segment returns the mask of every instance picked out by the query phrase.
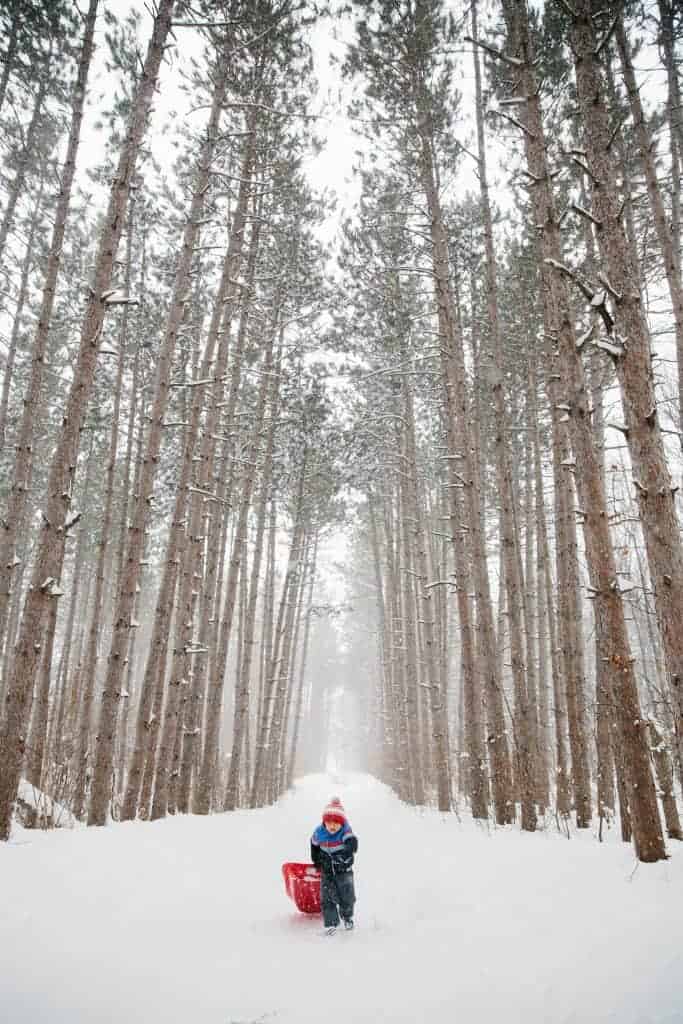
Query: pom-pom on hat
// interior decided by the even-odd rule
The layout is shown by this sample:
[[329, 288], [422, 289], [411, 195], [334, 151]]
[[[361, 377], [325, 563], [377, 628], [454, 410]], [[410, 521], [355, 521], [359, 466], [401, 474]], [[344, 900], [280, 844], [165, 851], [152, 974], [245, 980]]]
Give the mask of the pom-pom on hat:
[[322, 818], [323, 824], [326, 821], [334, 821], [343, 826], [347, 821], [343, 807], [338, 797], [332, 797], [323, 811]]

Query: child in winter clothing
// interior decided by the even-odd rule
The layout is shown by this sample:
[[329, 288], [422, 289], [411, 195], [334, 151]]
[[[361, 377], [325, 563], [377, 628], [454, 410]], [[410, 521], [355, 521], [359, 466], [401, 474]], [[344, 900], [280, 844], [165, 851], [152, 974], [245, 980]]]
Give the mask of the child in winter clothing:
[[353, 929], [353, 911], [355, 900], [354, 880], [352, 868], [355, 854], [358, 848], [358, 841], [353, 833], [339, 799], [333, 797], [323, 812], [321, 825], [316, 828], [311, 839], [311, 859], [321, 872], [321, 901], [325, 931], [333, 935], [342, 917], [346, 929]]

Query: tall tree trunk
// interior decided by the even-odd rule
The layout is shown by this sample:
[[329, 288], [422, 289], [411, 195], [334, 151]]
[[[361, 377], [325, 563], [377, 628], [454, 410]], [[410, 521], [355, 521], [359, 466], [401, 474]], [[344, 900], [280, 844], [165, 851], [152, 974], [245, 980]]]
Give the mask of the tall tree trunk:
[[54, 602], [49, 613], [43, 645], [43, 656], [41, 660], [32, 717], [28, 740], [28, 751], [26, 769], [27, 779], [38, 788], [42, 788], [47, 740], [49, 713], [49, 700], [53, 650], [58, 611], [57, 603]]
[[[448, 514], [454, 562], [461, 656], [465, 743], [467, 755], [470, 799], [473, 817], [487, 821], [489, 799], [483, 717], [483, 697], [480, 681], [480, 652], [475, 650], [474, 626], [470, 596], [473, 585], [468, 556], [466, 515], [461, 494], [461, 479], [456, 469], [456, 462], [459, 458], [453, 418], [446, 411], [445, 422], [447, 441], [447, 490], [449, 497]], [[444, 405], [447, 411], [449, 400], [449, 387], [444, 379], [445, 396]]]
[[415, 571], [413, 567], [414, 556], [408, 520], [411, 515], [407, 492], [407, 475], [405, 445], [405, 432], [403, 429], [397, 441], [401, 446], [401, 467], [398, 490], [398, 521], [400, 561], [399, 575], [402, 604], [403, 667], [404, 675], [409, 757], [409, 782], [411, 803], [421, 805], [425, 803], [423, 761], [424, 753], [420, 739], [418, 702], [419, 692], [416, 631], [417, 612], [414, 588]]
[[[563, 606], [560, 599], [562, 594], [561, 569], [559, 556], [557, 560], [558, 582], [558, 594], [557, 615], [553, 603], [554, 590], [551, 576], [550, 551], [545, 520], [540, 521], [541, 527], [541, 539], [544, 555], [544, 578], [546, 606], [548, 610], [548, 619], [553, 701], [553, 713], [555, 732], [556, 805], [558, 813], [565, 819], [570, 813], [569, 773], [566, 744], [566, 706], [564, 680], [564, 668], [561, 657], [561, 633], [560, 620]], [[557, 514], [557, 503], [556, 503], [556, 531], [563, 518]], [[556, 540], [556, 549], [559, 554], [564, 542]], [[556, 502], [559, 489], [556, 487]]]
[[[536, 616], [538, 683], [538, 734], [537, 741], [538, 759], [536, 764], [539, 807], [542, 813], [550, 806], [550, 763], [549, 759], [550, 747], [549, 697], [548, 692], [548, 645], [550, 641], [552, 609], [549, 605], [546, 589], [546, 561], [548, 548], [546, 514], [544, 500], [540, 439], [539, 434], [537, 352], [533, 350], [530, 357], [529, 397], [530, 413], [529, 419], [533, 450], [534, 505], [536, 536]], [[529, 521], [532, 512], [529, 508]]]
[[297, 698], [294, 716], [290, 749], [287, 761], [287, 774], [285, 786], [289, 788], [293, 783], [294, 779], [299, 736], [303, 714], [306, 685], [306, 672], [313, 607], [313, 600], [316, 576], [319, 539], [317, 530], [313, 542], [313, 549], [309, 569], [310, 574], [304, 621], [304, 631], [301, 658], [299, 669], [299, 680]]
[[[592, 813], [590, 769], [585, 709], [586, 705], [586, 690], [579, 554], [575, 507], [574, 503], [575, 495], [572, 466], [573, 460], [566, 439], [566, 431], [562, 431], [562, 461], [556, 468], [556, 475], [564, 477], [560, 486], [563, 496], [564, 538], [564, 573], [562, 585], [565, 589], [567, 630], [563, 632], [567, 718], [577, 828], [590, 828]], [[587, 411], [587, 400], [582, 392], [581, 400], [586, 402], [586, 407], [579, 406], [580, 415], [586, 416], [586, 425], [590, 423]], [[582, 491], [583, 497], [579, 513], [580, 517], [586, 504], [587, 488]], [[592, 439], [585, 439], [585, 445], [590, 444], [592, 450]], [[586, 388], [581, 377], [581, 387]]]
[[[392, 698], [392, 672], [391, 633], [387, 612], [389, 584], [383, 580], [379, 535], [377, 524], [376, 499], [372, 491], [368, 490], [367, 497], [370, 546], [374, 575], [377, 609], [379, 641], [380, 691], [380, 708], [381, 734], [384, 746], [384, 761], [390, 761], [388, 779], [392, 780], [392, 771], [398, 740]], [[387, 751], [390, 755], [387, 759]]]
[[683, 840], [683, 835], [676, 800], [673, 771], [670, 757], [662, 736], [655, 722], [650, 719], [649, 726], [652, 743], [653, 756], [668, 837], [678, 840]]
[[[105, 475], [105, 501], [99, 540], [91, 618], [83, 670], [85, 684], [78, 726], [78, 735], [74, 753], [75, 781], [73, 812], [79, 819], [84, 813], [85, 805], [87, 773], [90, 766], [89, 747], [95, 689], [97, 675], [98, 647], [102, 623], [105, 588], [107, 584], [106, 569], [113, 519], [116, 463], [118, 454], [121, 404], [126, 355], [128, 312], [127, 306], [123, 314], [119, 337], [119, 349], [110, 436]], [[125, 290], [128, 295], [131, 272], [135, 200], [133, 192], [129, 202], [127, 232]]]
[[[141, 343], [140, 332], [136, 329], [135, 334], [127, 428], [127, 442], [122, 476], [120, 514], [118, 519], [114, 582], [115, 590], [118, 591], [123, 571], [126, 548], [126, 539], [129, 521], [129, 514], [137, 488], [137, 480], [141, 466], [141, 460], [137, 457], [134, 462], [134, 450], [140, 457], [142, 450], [142, 429], [136, 430], [136, 424], [144, 421], [145, 400], [141, 392]], [[139, 303], [138, 308], [138, 325], [142, 324], [142, 317], [145, 307], [147, 287], [147, 226], [144, 222], [141, 226], [141, 243], [140, 272], [138, 290]], [[134, 480], [136, 486], [130, 486]]]
[[672, 235], [657, 177], [654, 155], [654, 142], [645, 118], [622, 17], [617, 22], [615, 35], [637, 138], [640, 158], [644, 171], [647, 190], [673, 309], [678, 371], [679, 423], [683, 415], [683, 288], [680, 271], [680, 254], [675, 253]]
[[[405, 435], [407, 508], [403, 513], [408, 528], [408, 516], [413, 527], [413, 547], [417, 596], [417, 619], [420, 624], [424, 647], [425, 681], [423, 685], [428, 687], [429, 704], [434, 745], [438, 808], [443, 812], [451, 809], [449, 735], [446, 702], [438, 675], [434, 601], [429, 583], [426, 533], [423, 507], [418, 490], [414, 408], [410, 380], [407, 372], [403, 377]], [[407, 352], [403, 346], [401, 354], [403, 363], [407, 358]], [[428, 753], [424, 748], [423, 755]]]
[[[257, 746], [261, 731], [261, 724], [265, 718], [265, 697], [268, 686], [267, 677], [268, 666], [272, 655], [275, 597], [275, 554], [277, 523], [276, 504], [271, 490], [269, 497], [270, 507], [268, 530], [268, 538], [263, 603], [263, 618], [261, 630], [259, 677], [259, 692], [255, 720], [257, 724], [256, 729], [256, 740]], [[255, 775], [252, 780], [251, 794], [254, 792]]]
[[384, 527], [388, 577], [391, 585], [389, 605], [391, 610], [393, 663], [392, 674], [393, 687], [392, 706], [396, 724], [394, 729], [398, 739], [394, 768], [394, 784], [399, 797], [406, 802], [411, 801], [410, 747], [406, 694], [406, 677], [403, 650], [405, 644], [403, 627], [404, 619], [401, 582], [399, 569], [401, 544], [400, 531], [395, 522], [400, 518], [400, 508], [398, 500], [398, 486], [391, 486], [387, 473], [386, 487], [396, 491], [396, 513], [395, 517], [389, 500], [384, 501]]
[[[484, 233], [487, 309], [493, 356], [492, 389], [495, 412], [494, 443], [499, 497], [501, 505], [502, 546], [505, 563], [505, 577], [510, 654], [515, 700], [516, 739], [521, 807], [521, 822], [523, 830], [532, 831], [536, 829], [535, 788], [535, 730], [534, 725], [535, 711], [528, 692], [523, 633], [522, 608], [523, 581], [520, 571], [519, 540], [515, 530], [512, 476], [508, 451], [510, 443], [508, 417], [503, 390], [504, 375], [502, 341], [499, 321], [497, 284], [492, 221], [488, 188], [481, 77], [478, 51], [475, 46], [474, 53], [477, 138], [478, 142], [478, 173]], [[473, 35], [477, 37], [477, 4], [472, 0], [471, 11]]]
[[[275, 684], [273, 710], [270, 725], [264, 781], [266, 802], [271, 803], [279, 797], [278, 786], [282, 741], [287, 725], [286, 715], [291, 685], [291, 671], [296, 617], [308, 523], [302, 501], [299, 501], [293, 528], [288, 567], [281, 597], [282, 616], [277, 616], [283, 625], [276, 635], [272, 668]], [[300, 496], [303, 488], [305, 471], [302, 467]], [[307, 464], [304, 457], [303, 468]]]
[[286, 692], [287, 680], [281, 670], [285, 661], [286, 647], [290, 641], [294, 607], [292, 596], [297, 575], [304, 524], [302, 511], [304, 479], [306, 467], [305, 449], [300, 467], [293, 526], [286, 570], [271, 651], [266, 670], [262, 714], [258, 725], [253, 782], [250, 803], [252, 807], [263, 806], [272, 780], [270, 774], [275, 769], [271, 757], [272, 751], [278, 749], [279, 731]]
[[288, 764], [287, 753], [287, 742], [290, 730], [293, 730], [293, 709], [295, 705], [295, 694], [301, 690], [300, 679], [297, 684], [297, 655], [299, 650], [307, 579], [306, 575], [310, 560], [311, 530], [309, 526], [304, 533], [301, 545], [300, 571], [298, 576], [296, 592], [294, 601], [295, 605], [291, 642], [288, 649], [286, 669], [288, 682], [286, 691], [276, 770], [273, 774], [275, 788], [271, 796], [272, 803], [285, 791]]

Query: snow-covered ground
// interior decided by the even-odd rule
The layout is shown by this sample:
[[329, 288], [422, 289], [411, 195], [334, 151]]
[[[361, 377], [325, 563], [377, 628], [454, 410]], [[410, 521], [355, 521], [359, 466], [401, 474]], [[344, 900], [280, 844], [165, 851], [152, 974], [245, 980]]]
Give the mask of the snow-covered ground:
[[[491, 833], [455, 816], [405, 807], [380, 783], [361, 775], [334, 779], [318, 775], [303, 780], [273, 809], [45, 833], [18, 830], [10, 844], [0, 844], [0, 1019], [6, 1024], [350, 1024], [408, 1024], [681, 1024], [683, 1020], [683, 850], [673, 842], [668, 863], [636, 866], [631, 850], [612, 836], [601, 846], [591, 834], [563, 838], [554, 830], [527, 836], [512, 828]], [[326, 800], [334, 793], [341, 797], [360, 843], [356, 866], [356, 931], [323, 937], [320, 918], [300, 915], [285, 894], [280, 868], [285, 860], [308, 860], [308, 840]]]

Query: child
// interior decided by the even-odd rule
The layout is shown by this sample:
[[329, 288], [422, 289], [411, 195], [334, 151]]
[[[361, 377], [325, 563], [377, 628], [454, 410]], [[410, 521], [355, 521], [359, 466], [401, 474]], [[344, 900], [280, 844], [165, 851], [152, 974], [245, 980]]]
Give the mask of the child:
[[358, 841], [353, 833], [339, 799], [335, 797], [331, 799], [323, 812], [321, 825], [316, 828], [311, 839], [311, 859], [321, 872], [321, 900], [325, 933], [333, 936], [342, 917], [345, 929], [353, 929], [353, 911], [355, 900], [354, 881], [352, 869], [354, 855], [358, 848]]

